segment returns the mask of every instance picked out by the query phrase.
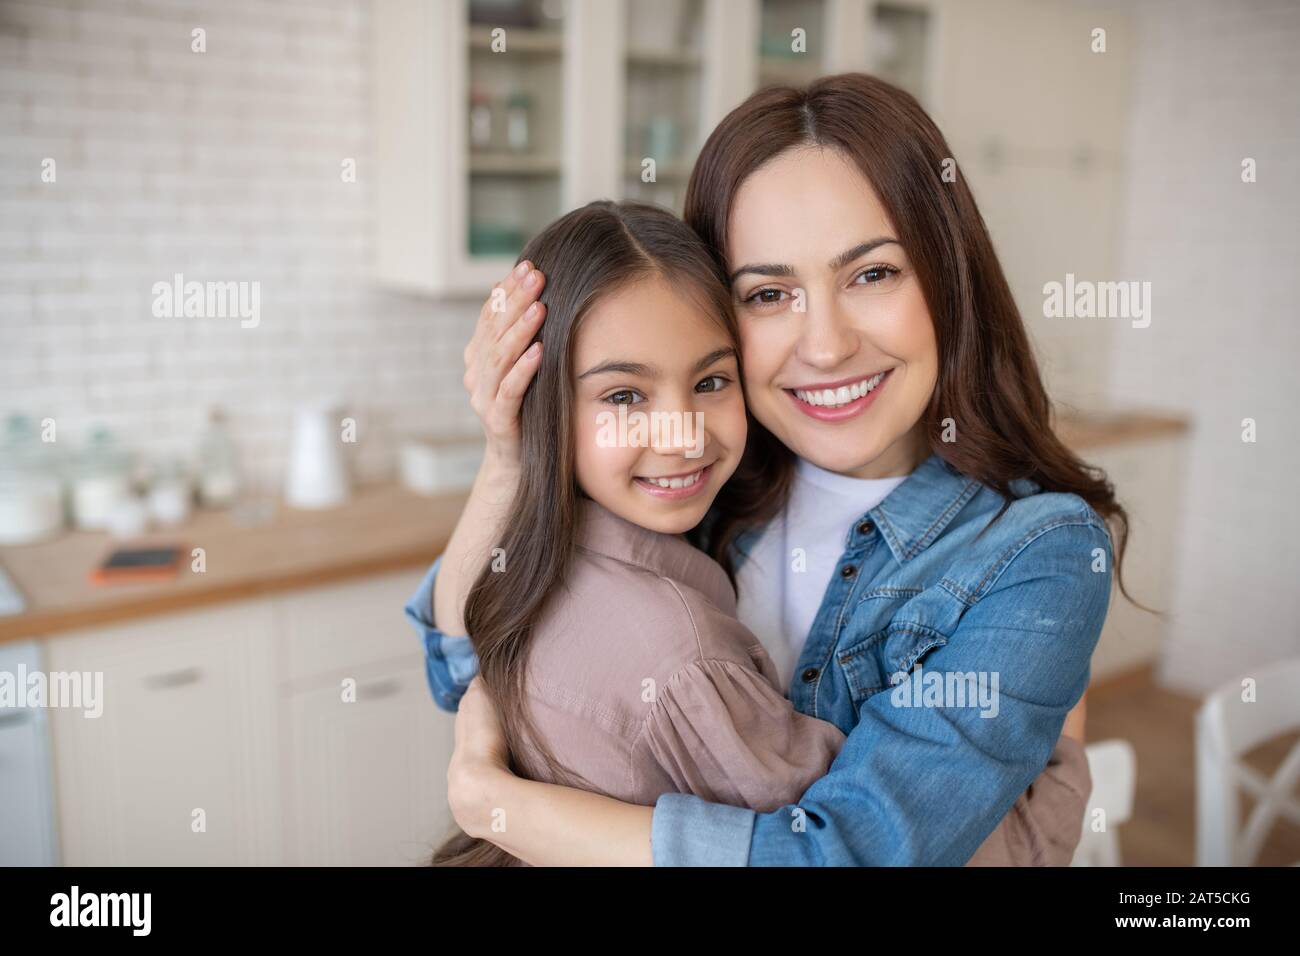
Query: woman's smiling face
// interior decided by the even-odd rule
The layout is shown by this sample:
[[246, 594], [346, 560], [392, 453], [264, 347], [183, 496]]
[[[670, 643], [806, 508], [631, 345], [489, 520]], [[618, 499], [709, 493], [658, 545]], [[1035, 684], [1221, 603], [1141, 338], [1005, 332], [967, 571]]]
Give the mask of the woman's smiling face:
[[938, 358], [934, 327], [912, 264], [870, 183], [850, 160], [832, 149], [800, 148], [781, 154], [753, 173], [739, 188], [727, 226], [727, 260], [740, 330], [747, 399], [752, 415], [797, 455], [824, 469], [865, 479], [910, 473], [930, 453], [921, 420], [937, 382]]

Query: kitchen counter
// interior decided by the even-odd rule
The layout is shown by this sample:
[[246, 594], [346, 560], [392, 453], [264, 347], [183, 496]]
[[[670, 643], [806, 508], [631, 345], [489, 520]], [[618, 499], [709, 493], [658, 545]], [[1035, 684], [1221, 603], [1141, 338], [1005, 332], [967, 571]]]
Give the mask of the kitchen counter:
[[[189, 608], [427, 565], [443, 550], [464, 503], [464, 492], [425, 498], [394, 484], [361, 487], [347, 505], [327, 511], [297, 511], [280, 506], [269, 522], [248, 528], [237, 525], [228, 511], [196, 511], [191, 520], [173, 532], [153, 533], [133, 544], [180, 545], [185, 557], [174, 581], [93, 585], [88, 576], [114, 546], [106, 533], [68, 532], [46, 543], [0, 549], [0, 561], [26, 599], [28, 608], [19, 615], [0, 617], [0, 643]], [[1109, 446], [1175, 437], [1189, 430], [1189, 422], [1179, 416], [1130, 412], [1063, 417], [1057, 427], [1064, 441], [1081, 455]], [[206, 571], [191, 571], [191, 549], [204, 548]]]
[[[88, 577], [115, 545], [106, 532], [69, 532], [47, 542], [0, 549], [0, 561], [27, 601], [24, 613], [0, 618], [0, 643], [221, 602], [246, 598], [428, 564], [443, 550], [465, 501], [464, 492], [435, 497], [420, 496], [394, 484], [361, 487], [346, 505], [326, 511], [301, 511], [279, 506], [269, 522], [245, 528], [235, 523], [230, 511], [197, 510], [189, 521], [170, 532], [152, 532], [130, 546], [181, 546], [183, 556], [176, 577], [167, 581], [94, 585]], [[192, 572], [192, 549], [204, 548], [205, 572]]]

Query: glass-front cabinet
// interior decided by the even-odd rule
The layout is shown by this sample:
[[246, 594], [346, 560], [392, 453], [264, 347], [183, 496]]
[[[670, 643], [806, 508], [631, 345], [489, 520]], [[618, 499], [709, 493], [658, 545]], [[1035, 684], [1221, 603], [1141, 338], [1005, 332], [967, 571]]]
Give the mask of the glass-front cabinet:
[[681, 212], [689, 173], [707, 135], [723, 116], [761, 84], [802, 84], [830, 71], [877, 68], [908, 88], [923, 85], [929, 7], [940, 0], [381, 0], [372, 6], [374, 158], [371, 178], [377, 214], [376, 273], [385, 286], [444, 297], [481, 297], [510, 267], [530, 237], [563, 212], [597, 198], [633, 198]]
[[469, 200], [464, 240], [470, 258], [517, 256], [528, 238], [558, 215], [561, 209], [561, 155], [563, 126], [564, 4], [559, 0], [542, 3], [513, 3], [500, 0], [470, 0], [468, 7], [467, 175]]
[[629, 198], [656, 203], [680, 213], [686, 180], [700, 145], [702, 97], [703, 0], [625, 0], [626, 70], [624, 122], [626, 179], [623, 194]]

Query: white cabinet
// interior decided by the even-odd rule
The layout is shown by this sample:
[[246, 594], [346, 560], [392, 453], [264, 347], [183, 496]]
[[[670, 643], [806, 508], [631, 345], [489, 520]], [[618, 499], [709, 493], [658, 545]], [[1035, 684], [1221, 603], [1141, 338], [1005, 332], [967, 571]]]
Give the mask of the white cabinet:
[[[45, 641], [48, 671], [102, 674], [102, 716], [89, 718], [73, 708], [49, 710], [63, 862], [70, 865], [224, 865], [303, 864], [371, 865], [424, 863], [451, 823], [445, 797], [445, 772], [451, 754], [453, 719], [436, 708], [427, 689], [421, 644], [401, 611], [422, 577], [422, 569], [53, 637]], [[0, 726], [0, 762], [6, 759], [4, 728]]]
[[445, 771], [451, 755], [453, 718], [433, 705], [428, 689], [417, 637], [400, 610], [419, 584], [423, 572], [412, 572], [293, 594], [281, 599], [279, 636], [284, 652], [284, 685], [281, 701], [284, 746], [285, 842], [286, 863], [318, 865], [385, 865], [426, 863], [452, 821], [446, 802]]
[[[53, 814], [52, 782], [46, 710], [34, 707], [0, 707], [0, 866], [52, 866], [58, 861]], [[19, 675], [35, 673], [42, 669], [40, 647], [34, 640], [0, 646], [0, 670], [17, 683]]]
[[421, 671], [406, 667], [369, 669], [356, 677], [355, 700], [345, 700], [339, 681], [330, 681], [295, 693], [285, 701], [286, 787], [287, 807], [285, 835], [286, 863], [322, 865], [386, 865], [426, 863], [452, 821], [445, 800], [445, 770], [451, 750], [450, 717], [434, 708]]
[[54, 638], [48, 642], [47, 661], [50, 671], [102, 674], [102, 715], [93, 718], [74, 708], [50, 710], [64, 860], [67, 865], [221, 865], [277, 862], [276, 711], [271, 609], [268, 602], [251, 602], [207, 611], [174, 615]]

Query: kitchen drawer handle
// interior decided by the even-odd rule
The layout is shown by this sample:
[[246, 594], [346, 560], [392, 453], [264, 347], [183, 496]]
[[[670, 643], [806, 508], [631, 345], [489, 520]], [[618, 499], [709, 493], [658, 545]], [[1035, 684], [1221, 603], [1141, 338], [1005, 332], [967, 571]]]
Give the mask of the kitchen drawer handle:
[[25, 721], [30, 717], [30, 712], [23, 710], [17, 710], [15, 711], [4, 711], [0, 712], [0, 727], [15, 725]]
[[400, 691], [401, 681], [395, 678], [390, 678], [363, 685], [359, 688], [358, 699], [363, 701], [386, 698]]
[[147, 677], [144, 682], [148, 688], [158, 690], [175, 688], [195, 683], [200, 679], [202, 673], [199, 667], [188, 667], [165, 673]]

